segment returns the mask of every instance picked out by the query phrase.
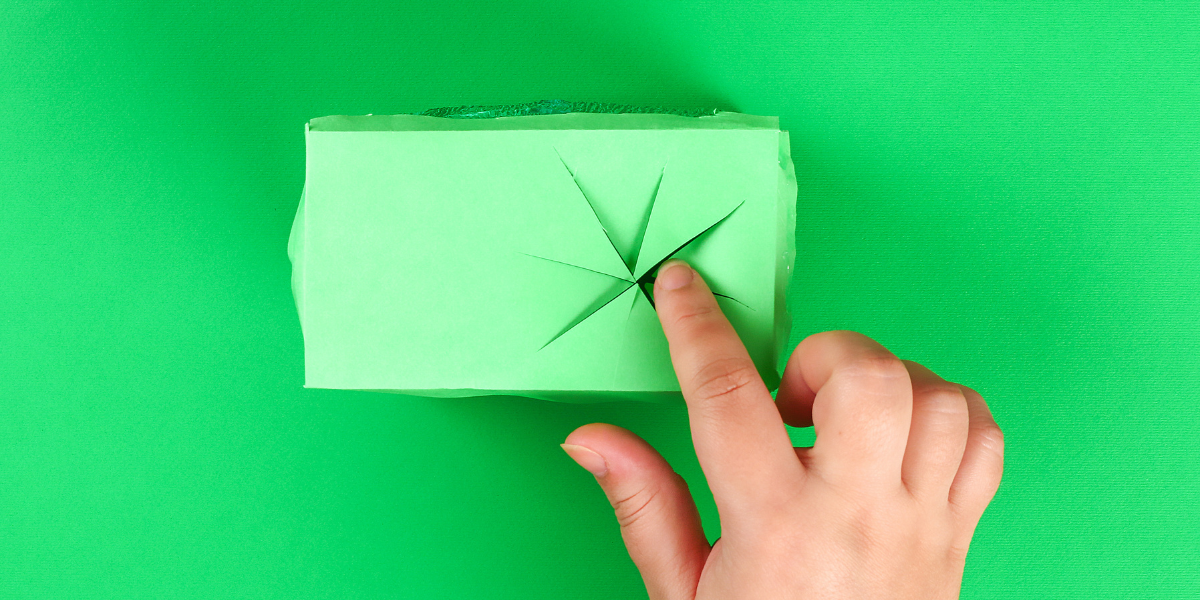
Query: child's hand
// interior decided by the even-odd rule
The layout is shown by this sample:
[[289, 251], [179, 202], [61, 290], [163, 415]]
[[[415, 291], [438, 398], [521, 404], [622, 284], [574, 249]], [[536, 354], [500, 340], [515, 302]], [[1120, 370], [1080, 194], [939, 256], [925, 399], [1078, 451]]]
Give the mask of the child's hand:
[[[819, 598], [856, 599], [938, 599], [958, 596], [968, 546], [977, 522], [1000, 484], [1004, 439], [981, 396], [970, 388], [945, 381], [917, 363], [902, 361], [867, 336], [838, 330], [807, 337], [792, 354], [775, 403], [704, 281], [688, 265], [672, 260], [661, 269], [655, 285], [656, 304], [687, 406], [695, 449], [720, 515], [723, 536], [710, 548], [686, 484], [654, 449], [634, 433], [608, 424], [588, 424], [569, 434], [564, 449], [595, 476], [614, 507], [623, 538], [653, 600]], [[784, 425], [815, 426], [816, 442], [813, 448], [792, 448]]]

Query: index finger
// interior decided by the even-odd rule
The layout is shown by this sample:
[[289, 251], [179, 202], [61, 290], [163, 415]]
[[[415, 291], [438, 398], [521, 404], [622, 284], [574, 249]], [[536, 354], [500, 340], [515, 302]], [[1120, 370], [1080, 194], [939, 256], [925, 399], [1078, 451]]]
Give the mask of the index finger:
[[722, 312], [704, 280], [685, 262], [673, 260], [664, 264], [657, 277], [654, 290], [656, 309], [669, 344], [670, 354], [688, 410], [693, 440], [699, 462], [706, 476], [718, 507], [752, 504], [763, 500], [766, 495], [792, 492], [783, 490], [788, 482], [799, 483], [803, 470], [793, 450], [787, 431], [771, 396], [742, 342]]

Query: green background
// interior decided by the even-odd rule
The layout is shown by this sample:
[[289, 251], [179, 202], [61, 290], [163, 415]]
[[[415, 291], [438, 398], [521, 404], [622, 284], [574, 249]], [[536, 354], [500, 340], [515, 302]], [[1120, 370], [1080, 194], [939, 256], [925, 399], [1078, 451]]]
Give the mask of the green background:
[[986, 396], [1007, 436], [1006, 478], [975, 536], [965, 575], [964, 598], [1195, 597], [1200, 587], [1200, 468], [1195, 453], [1200, 404], [1200, 11], [1194, 3], [1144, 5], [967, 3], [887, 4], [615, 3], [379, 4], [290, 2], [272, 3], [4, 2], [0, 13], [0, 597], [9, 598], [637, 598], [645, 594], [601, 491], [556, 445], [577, 425], [601, 420], [629, 427], [660, 448], [696, 491], [710, 539], [720, 528], [691, 448], [684, 408], [626, 404], [579, 406], [518, 399], [431, 400], [378, 394], [302, 389], [302, 343], [290, 289], [285, 243], [303, 181], [303, 122], [320, 115], [409, 112], [439, 106], [561, 98], [682, 107], [709, 106], [779, 117], [791, 136], [799, 183], [798, 276], [792, 288], [793, 340], [834, 327], [858, 330]]

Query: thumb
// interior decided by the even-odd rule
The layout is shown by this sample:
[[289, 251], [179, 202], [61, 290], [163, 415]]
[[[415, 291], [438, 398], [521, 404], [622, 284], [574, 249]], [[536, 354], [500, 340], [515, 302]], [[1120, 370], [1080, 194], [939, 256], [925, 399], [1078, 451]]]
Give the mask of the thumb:
[[562, 447], [577, 462], [594, 475], [614, 508], [625, 544], [646, 585], [650, 600], [693, 600], [698, 582], [710, 549], [702, 528], [699, 515], [686, 483], [656, 450], [634, 433], [613, 425], [595, 423], [582, 426], [571, 433]]

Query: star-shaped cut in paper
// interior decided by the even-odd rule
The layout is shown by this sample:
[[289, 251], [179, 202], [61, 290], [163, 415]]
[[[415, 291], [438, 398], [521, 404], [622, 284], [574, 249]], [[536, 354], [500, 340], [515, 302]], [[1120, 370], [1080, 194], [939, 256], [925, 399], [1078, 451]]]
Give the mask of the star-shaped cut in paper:
[[[581, 198], [586, 202], [597, 226], [601, 228], [613, 251], [626, 267], [627, 275], [617, 276], [549, 257], [526, 254], [531, 257], [586, 271], [617, 280], [625, 284], [614, 294], [608, 293], [596, 298], [579, 316], [569, 323], [542, 346], [542, 350], [631, 289], [635, 285], [653, 309], [654, 305], [653, 288], [659, 266], [668, 260], [728, 219], [745, 202], [739, 203], [714, 222], [705, 227], [645, 270], [639, 268], [643, 241], [653, 213], [656, 199], [666, 172], [666, 163], [661, 170], [650, 198], [650, 202], [628, 253], [622, 253], [613, 237], [603, 223], [596, 209], [596, 204], [584, 191], [575, 172], [558, 153], [559, 160], [573, 180]], [[714, 291], [715, 296], [746, 306], [734, 298]]]

